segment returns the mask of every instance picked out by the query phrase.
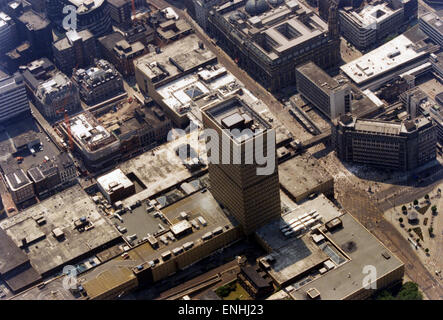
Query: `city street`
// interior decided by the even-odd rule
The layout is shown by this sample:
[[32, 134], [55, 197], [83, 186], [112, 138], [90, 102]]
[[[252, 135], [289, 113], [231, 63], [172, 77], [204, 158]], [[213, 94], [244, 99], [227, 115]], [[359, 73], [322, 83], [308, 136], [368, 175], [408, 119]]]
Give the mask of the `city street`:
[[[383, 213], [388, 207], [389, 201], [385, 200], [376, 205], [374, 200], [364, 191], [355, 186], [358, 178], [353, 179], [345, 174], [343, 179], [336, 180], [336, 195], [338, 200], [344, 208], [356, 218], [405, 263], [405, 272], [408, 277], [417, 282], [429, 299], [443, 299], [443, 288], [434, 277], [417, 258], [416, 254], [410, 245], [391, 223], [384, 219]], [[273, 113], [291, 132], [296, 137], [305, 130], [293, 118], [288, 115], [282, 104], [243, 70], [239, 68], [229, 56], [216, 46], [187, 13], [181, 10], [176, 11], [195, 28], [196, 33], [204, 44], [216, 54], [220, 62], [248, 88], [254, 94], [265, 102]], [[396, 203], [402, 201], [408, 202], [432, 189], [432, 185], [422, 188], [412, 188], [407, 192], [398, 192]], [[335, 173], [342, 172], [347, 169], [342, 166], [338, 168], [332, 163], [328, 170]]]
[[[418, 259], [417, 254], [410, 244], [389, 221], [384, 218], [384, 211], [368, 193], [357, 186], [359, 182], [357, 178], [350, 174], [340, 174], [339, 178], [335, 180], [335, 190], [337, 199], [344, 209], [356, 218], [405, 264], [405, 274], [413, 281], [417, 283], [429, 299], [443, 299], [443, 288], [433, 273], [426, 269], [422, 262]], [[337, 161], [327, 161], [327, 168], [330, 172], [341, 173], [346, 170], [343, 165]], [[400, 196], [398, 201], [403, 200], [413, 201], [417, 197], [417, 193], [410, 193], [408, 198], [404, 195]], [[424, 189], [417, 192], [426, 192]], [[432, 185], [426, 188], [432, 189]], [[383, 208], [387, 206], [384, 202]]]
[[196, 35], [198, 36], [205, 46], [209, 48], [217, 57], [219, 63], [223, 65], [227, 70], [243, 83], [248, 90], [267, 105], [270, 110], [287, 129], [296, 137], [306, 136], [306, 130], [289, 114], [288, 109], [284, 108], [283, 104], [278, 101], [274, 96], [248, 75], [246, 71], [238, 67], [238, 66], [222, 49], [215, 45], [211, 39], [195, 22], [189, 15], [187, 12], [175, 8], [180, 16], [190, 23], [195, 30]]

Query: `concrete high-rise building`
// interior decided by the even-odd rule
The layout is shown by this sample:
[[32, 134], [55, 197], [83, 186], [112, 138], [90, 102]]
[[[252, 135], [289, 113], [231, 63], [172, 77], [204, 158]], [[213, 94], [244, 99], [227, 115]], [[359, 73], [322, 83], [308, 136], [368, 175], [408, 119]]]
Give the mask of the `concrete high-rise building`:
[[419, 17], [419, 23], [420, 29], [424, 32], [438, 45], [443, 46], [443, 27], [441, 22], [442, 18], [437, 13], [433, 12], [429, 12]]
[[24, 83], [23, 78], [20, 74], [15, 74], [15, 75], [8, 77], [0, 79], [0, 123], [8, 120], [12, 118], [30, 110], [29, 102], [27, 96]]
[[123, 0], [108, 0], [107, 3], [109, 9], [109, 13], [114, 23], [119, 24], [126, 22], [131, 22], [131, 13], [132, 15], [131, 1]]
[[351, 89], [349, 85], [345, 83], [340, 83], [325, 72], [311, 61], [301, 66], [296, 69], [296, 79], [297, 89], [302, 96], [312, 103], [315, 107], [329, 118], [332, 119], [351, 111]]
[[71, 30], [66, 33], [66, 36], [53, 43], [52, 47], [54, 55], [54, 61], [58, 68], [67, 75], [71, 75], [74, 68], [78, 68], [87, 67], [92, 64], [97, 56], [97, 51], [96, 40], [92, 34], [87, 30], [79, 31]]
[[[202, 111], [204, 128], [215, 130], [218, 134], [217, 140], [208, 139], [207, 145], [208, 149], [208, 156], [214, 159], [209, 161], [209, 173], [211, 192], [218, 201], [225, 206], [241, 225], [245, 234], [249, 235], [257, 229], [272, 220], [280, 217], [281, 213], [279, 180], [275, 149], [268, 148], [269, 142], [275, 144], [275, 132], [270, 125], [242, 100], [237, 95], [205, 107]], [[268, 174], [261, 175], [257, 170], [260, 166], [253, 154], [256, 150], [262, 151], [269, 161], [273, 161], [273, 170]], [[268, 156], [268, 152], [275, 153]]]
[[14, 48], [17, 42], [17, 34], [16, 25], [14, 21], [9, 16], [2, 12], [0, 12], [0, 54], [2, 55], [10, 50]]
[[49, 20], [40, 14], [28, 9], [22, 12], [20, 16], [17, 17], [16, 22], [19, 35], [22, 39], [26, 39], [30, 43], [34, 58], [47, 57], [52, 57], [51, 45], [53, 41], [53, 37], [51, 25]]
[[387, 2], [377, 1], [373, 1], [366, 5], [356, 9], [351, 7], [344, 7], [339, 10], [340, 24], [340, 29], [343, 36], [356, 47], [360, 49], [364, 49], [374, 45], [389, 35], [397, 33], [403, 25], [412, 19], [417, 16], [417, 2], [415, 1], [415, 10], [413, 0], [395, 0]]

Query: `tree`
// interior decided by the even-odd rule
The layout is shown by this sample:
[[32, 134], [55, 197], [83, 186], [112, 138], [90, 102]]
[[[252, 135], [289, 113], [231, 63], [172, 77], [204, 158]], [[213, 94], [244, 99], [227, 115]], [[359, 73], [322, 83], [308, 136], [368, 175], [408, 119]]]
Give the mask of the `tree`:
[[437, 207], [438, 206], [434, 205], [431, 207], [432, 213], [436, 213], [437, 211]]
[[428, 194], [427, 194], [424, 196], [425, 200], [429, 200], [429, 198], [430, 198]]
[[434, 236], [433, 235], [433, 227], [429, 227], [428, 229], [430, 237]]
[[418, 205], [418, 201], [416, 198], [413, 202], [414, 206]]
[[380, 292], [376, 298], [376, 300], [395, 300], [395, 299], [389, 291], [385, 290], [381, 291], [383, 292]]
[[403, 218], [399, 218], [399, 222], [402, 223], [403, 223]]
[[407, 211], [407, 208], [404, 204], [401, 209], [403, 210], [401, 211], [405, 211], [403, 212]]
[[429, 248], [426, 248], [425, 251], [427, 253], [429, 253]]
[[422, 300], [423, 296], [421, 292], [419, 291], [418, 286], [416, 283], [410, 282], [406, 282], [402, 287], [397, 296], [397, 300]]

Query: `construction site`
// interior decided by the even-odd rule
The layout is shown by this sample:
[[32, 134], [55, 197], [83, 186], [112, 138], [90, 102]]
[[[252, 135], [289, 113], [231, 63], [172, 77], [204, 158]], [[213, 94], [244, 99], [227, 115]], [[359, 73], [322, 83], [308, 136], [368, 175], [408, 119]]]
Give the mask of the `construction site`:
[[167, 135], [172, 126], [171, 122], [165, 113], [154, 103], [144, 105], [135, 99], [130, 98], [94, 110], [93, 112], [85, 111], [70, 118], [66, 116], [65, 120], [58, 123], [56, 128], [65, 145], [69, 144], [70, 149], [78, 153], [85, 166], [92, 171], [108, 167], [113, 164], [129, 159], [134, 156], [150, 149], [166, 141]]

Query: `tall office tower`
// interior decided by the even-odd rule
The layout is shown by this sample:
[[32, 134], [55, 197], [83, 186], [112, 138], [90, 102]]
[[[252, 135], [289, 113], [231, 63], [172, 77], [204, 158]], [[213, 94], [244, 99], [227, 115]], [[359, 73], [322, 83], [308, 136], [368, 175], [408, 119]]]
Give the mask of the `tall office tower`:
[[[246, 236], [253, 233], [256, 229], [272, 220], [280, 217], [281, 213], [278, 170], [275, 149], [275, 132], [270, 125], [253, 110], [238, 96], [233, 96], [205, 107], [202, 111], [204, 128], [214, 130], [219, 134], [215, 139], [208, 138], [207, 145], [209, 164], [209, 175], [212, 194], [221, 204], [225, 206], [241, 225]], [[267, 172], [260, 172], [265, 166], [261, 165], [254, 154], [257, 149], [267, 160]], [[268, 152], [273, 153], [268, 156]]]
[[2, 12], [0, 12], [0, 54], [3, 54], [14, 48], [17, 42], [17, 34], [16, 25], [14, 21], [9, 16]]
[[12, 76], [0, 79], [0, 123], [4, 122], [20, 114], [30, 110], [30, 108], [27, 96], [23, 79], [24, 78], [18, 73]]

